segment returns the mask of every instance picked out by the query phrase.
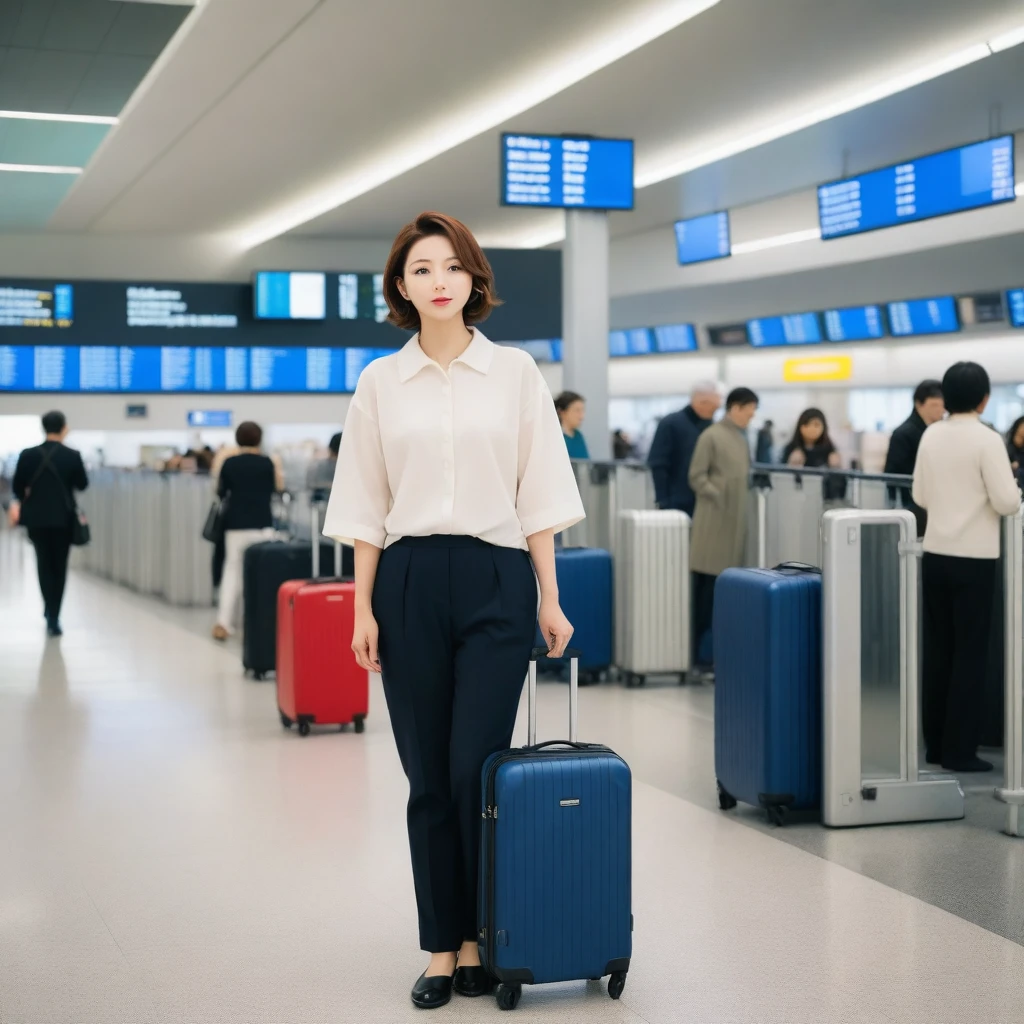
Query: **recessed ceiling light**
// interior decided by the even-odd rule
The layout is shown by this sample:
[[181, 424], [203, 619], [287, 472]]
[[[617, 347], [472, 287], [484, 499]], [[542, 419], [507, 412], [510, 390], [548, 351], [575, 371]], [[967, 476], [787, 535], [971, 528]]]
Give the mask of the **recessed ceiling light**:
[[83, 168], [65, 166], [0, 163], [0, 172], [59, 174], [77, 175], [82, 173]]
[[0, 119], [11, 119], [73, 123], [114, 125], [118, 124], [118, 118], [111, 116], [64, 114], [22, 111], [0, 110]]
[[778, 247], [820, 239], [820, 229], [814, 228], [749, 241], [744, 243], [739, 243], [732, 245], [732, 255], [741, 255]]
[[1018, 45], [1024, 42], [1024, 25], [1023, 25], [1000, 35], [988, 41], [988, 46], [994, 54]]
[[250, 249], [314, 219], [362, 195], [534, 107], [716, 5], [720, 0], [674, 0], [649, 5], [638, 12], [633, 5], [601, 35], [566, 45], [546, 63], [524, 66], [514, 78], [496, 84], [489, 93], [467, 104], [461, 111], [452, 111], [390, 149], [382, 151], [359, 166], [345, 170], [335, 178], [239, 228], [237, 238], [240, 248]]

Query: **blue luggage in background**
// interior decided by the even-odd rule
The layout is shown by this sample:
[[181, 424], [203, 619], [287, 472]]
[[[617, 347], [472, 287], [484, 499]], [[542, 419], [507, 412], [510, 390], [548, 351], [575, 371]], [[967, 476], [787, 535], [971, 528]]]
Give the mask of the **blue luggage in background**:
[[[608, 551], [595, 548], [560, 548], [555, 551], [556, 572], [561, 608], [575, 630], [572, 645], [584, 652], [580, 662], [580, 682], [585, 684], [598, 681], [599, 675], [612, 664], [613, 610], [613, 580], [612, 557]], [[540, 667], [542, 671], [559, 671], [560, 663], [541, 658]], [[538, 631], [537, 646], [548, 646]]]
[[774, 569], [729, 569], [718, 578], [715, 594], [713, 635], [716, 675], [715, 710], [715, 765], [721, 809], [735, 808], [737, 800], [765, 808], [771, 821], [780, 825], [785, 810], [820, 807], [822, 770], [822, 715], [821, 570], [809, 566], [785, 564]]
[[624, 761], [604, 745], [576, 743], [578, 651], [566, 650], [570, 659], [570, 740], [536, 744], [536, 660], [547, 648], [537, 648], [531, 655], [529, 687], [529, 746], [496, 753], [484, 762], [482, 780], [482, 832], [479, 901], [479, 941], [482, 963], [499, 982], [495, 995], [500, 1009], [513, 1010], [521, 997], [521, 985], [599, 979], [610, 975], [608, 994], [618, 1000], [624, 986], [632, 952], [631, 877], [631, 772]]

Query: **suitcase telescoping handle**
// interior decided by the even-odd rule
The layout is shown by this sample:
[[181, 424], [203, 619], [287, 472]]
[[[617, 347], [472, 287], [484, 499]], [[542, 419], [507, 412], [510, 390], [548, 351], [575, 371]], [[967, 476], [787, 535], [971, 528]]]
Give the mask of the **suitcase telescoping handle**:
[[[535, 747], [537, 739], [537, 663], [539, 658], [550, 656], [547, 647], [534, 647], [531, 652], [528, 681], [528, 746]], [[580, 650], [573, 648], [566, 648], [563, 657], [570, 659], [569, 710], [569, 741], [573, 744], [577, 743], [578, 720], [578, 682]]]
[[[320, 577], [320, 544], [321, 532], [320, 515], [321, 507], [327, 505], [322, 499], [318, 500], [314, 497], [310, 504], [311, 512], [312, 576], [314, 580]], [[342, 545], [335, 539], [334, 544], [334, 578], [341, 578], [343, 562], [342, 553]]]

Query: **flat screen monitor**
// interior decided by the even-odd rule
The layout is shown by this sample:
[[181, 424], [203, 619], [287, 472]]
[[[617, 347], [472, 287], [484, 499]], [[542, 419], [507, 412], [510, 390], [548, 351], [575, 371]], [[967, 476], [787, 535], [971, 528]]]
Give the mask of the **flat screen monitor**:
[[663, 354], [697, 351], [698, 347], [695, 329], [692, 324], [678, 324], [676, 325], [664, 325], [653, 328], [656, 352]]
[[710, 344], [715, 347], [741, 347], [749, 344], [750, 340], [746, 323], [715, 325], [707, 327]]
[[728, 211], [722, 211], [698, 217], [676, 221], [675, 228], [678, 261], [680, 265], [692, 264], [731, 256], [730, 225]]
[[0, 284], [0, 327], [67, 328], [72, 326], [74, 319], [74, 285], [54, 282], [37, 285]]
[[338, 293], [338, 313], [340, 318], [346, 320], [368, 319], [380, 323], [385, 321], [389, 312], [383, 293], [383, 273], [346, 272], [337, 275]]
[[654, 351], [654, 343], [653, 332], [648, 328], [637, 328], [628, 330], [612, 331], [609, 335], [609, 355], [614, 357], [649, 355]]
[[256, 273], [254, 279], [254, 315], [256, 319], [285, 320], [323, 320], [326, 316], [326, 274], [322, 272], [265, 271]]
[[822, 239], [830, 239], [1015, 200], [1014, 141], [1012, 134], [922, 157], [846, 179], [823, 184], [818, 189], [819, 217]]
[[361, 372], [375, 359], [393, 353], [394, 349], [305, 347], [82, 346], [0, 345], [0, 391], [30, 392], [34, 391], [148, 393], [344, 393], [354, 391]]
[[884, 332], [882, 309], [876, 305], [854, 307], [826, 310], [823, 314], [827, 341], [834, 342], [869, 340], [883, 338]]
[[205, 427], [228, 428], [232, 427], [232, 412], [228, 410], [198, 410], [187, 412], [187, 423], [189, 427]]
[[930, 298], [888, 303], [888, 312], [891, 334], [897, 336], [922, 335], [957, 332], [960, 328], [955, 301], [952, 295]]
[[755, 319], [747, 322], [747, 332], [751, 345], [758, 347], [769, 347], [806, 344], [821, 342], [822, 336], [820, 320], [817, 313], [810, 312]]
[[501, 201], [503, 205], [610, 210], [632, 210], [634, 203], [633, 168], [633, 140], [514, 134], [503, 134], [501, 138]]
[[1024, 328], [1024, 288], [1020, 289], [1014, 289], [1007, 292], [1007, 306], [1011, 325], [1016, 328]]

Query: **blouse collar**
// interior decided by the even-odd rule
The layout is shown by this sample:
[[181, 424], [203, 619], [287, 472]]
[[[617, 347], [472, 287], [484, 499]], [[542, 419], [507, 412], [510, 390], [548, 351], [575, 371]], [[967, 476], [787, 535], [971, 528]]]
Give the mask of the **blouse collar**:
[[[454, 360], [452, 366], [456, 363], [464, 363], [478, 372], [485, 374], [489, 372], [493, 354], [494, 345], [474, 326], [472, 339], [464, 352]], [[438, 364], [425, 353], [419, 343], [419, 336], [417, 332], [398, 353], [399, 380], [404, 383], [420, 372], [424, 367]]]

